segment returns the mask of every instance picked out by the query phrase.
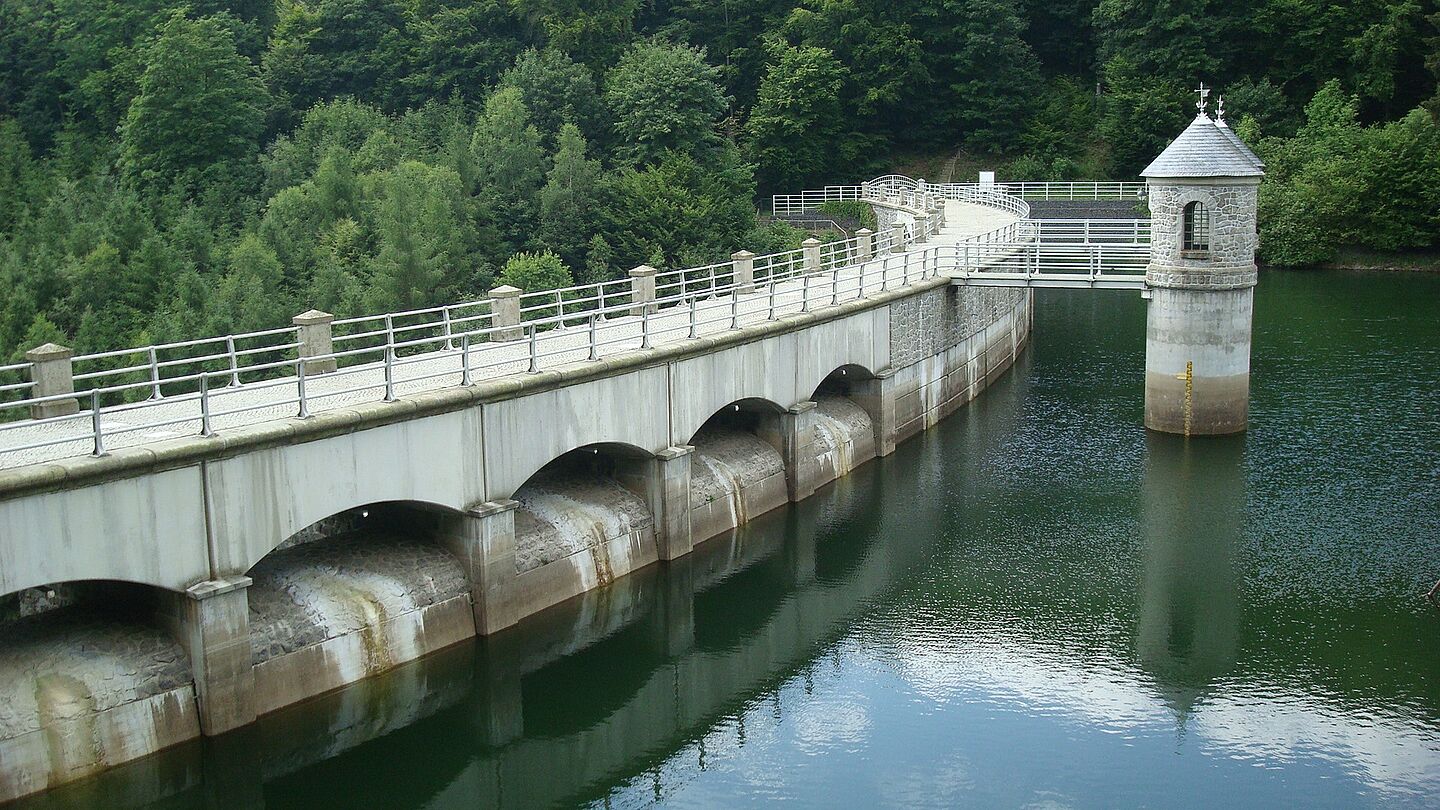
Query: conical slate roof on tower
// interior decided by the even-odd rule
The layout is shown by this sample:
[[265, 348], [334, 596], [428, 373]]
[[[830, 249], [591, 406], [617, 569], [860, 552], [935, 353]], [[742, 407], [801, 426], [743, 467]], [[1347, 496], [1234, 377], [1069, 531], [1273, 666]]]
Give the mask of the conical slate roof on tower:
[[1251, 150], [1249, 146], [1229, 127], [1222, 115], [1221, 116], [1216, 118], [1215, 123], [1221, 132], [1234, 147], [1252, 160], [1255, 166], [1263, 171], [1267, 167], [1262, 159]]
[[1144, 177], [1171, 178], [1204, 177], [1258, 177], [1264, 175], [1264, 163], [1226, 126], [1217, 122], [1202, 112], [1140, 175]]

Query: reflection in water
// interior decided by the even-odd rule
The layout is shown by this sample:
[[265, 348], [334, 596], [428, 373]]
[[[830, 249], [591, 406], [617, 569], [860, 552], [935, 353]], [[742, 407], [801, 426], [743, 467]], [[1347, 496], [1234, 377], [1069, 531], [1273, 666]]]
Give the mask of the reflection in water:
[[[1440, 364], [1440, 321], [1414, 304], [1440, 300], [1440, 278], [1268, 274], [1257, 291], [1253, 428], [1245, 438], [1186, 440], [1141, 431], [1144, 305], [1134, 297], [1059, 292], [1040, 295], [1033, 352], [970, 407], [887, 458], [863, 467], [806, 503], [773, 512], [667, 568], [652, 567], [527, 620], [516, 631], [457, 648], [265, 719], [249, 732], [183, 747], [24, 803], [23, 807], [307, 808], [358, 807], [728, 806], [794, 799], [805, 805], [1004, 806], [1427, 806], [1440, 791], [1440, 615], [1419, 598], [1440, 570], [1440, 392], [1429, 379]], [[1363, 413], [1353, 406], [1357, 390], [1369, 393]]]
[[1235, 557], [1244, 536], [1246, 500], [1243, 468], [1244, 436], [1191, 439], [1147, 431], [1147, 450], [1143, 490], [1143, 572], [1136, 649], [1143, 668], [1154, 677], [1158, 689], [1182, 720], [1208, 688], [1235, 663], [1240, 618]]

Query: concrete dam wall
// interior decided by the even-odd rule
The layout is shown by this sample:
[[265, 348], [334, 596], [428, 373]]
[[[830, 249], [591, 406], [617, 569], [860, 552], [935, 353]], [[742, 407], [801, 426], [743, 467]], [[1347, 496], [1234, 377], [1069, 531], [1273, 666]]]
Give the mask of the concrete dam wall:
[[[656, 475], [657, 456], [628, 444], [596, 442], [566, 451], [530, 474], [497, 509], [508, 521], [512, 555], [466, 556], [451, 517], [427, 505], [396, 500], [348, 509], [294, 533], [246, 570], [243, 676], [253, 681], [253, 712], [262, 715], [350, 684], [485, 632], [502, 609], [509, 623], [604, 585], [796, 500], [882, 455], [968, 402], [1011, 365], [1030, 334], [1030, 292], [938, 285], [892, 302], [881, 337], [889, 344], [887, 368], [839, 365], [794, 408], [757, 396], [742, 396], [680, 435], [684, 476]], [[143, 586], [102, 583], [81, 589], [61, 606], [37, 605], [32, 591], [5, 598], [0, 617], [0, 801], [31, 794], [202, 735], [204, 690], [179, 621], [195, 605], [188, 597]], [[682, 485], [687, 546], [675, 551], [675, 513], [663, 489]]]

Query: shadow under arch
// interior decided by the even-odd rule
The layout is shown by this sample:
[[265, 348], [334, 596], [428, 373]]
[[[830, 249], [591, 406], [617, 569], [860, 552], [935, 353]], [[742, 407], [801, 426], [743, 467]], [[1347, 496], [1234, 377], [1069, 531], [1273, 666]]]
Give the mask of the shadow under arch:
[[493, 494], [495, 499], [511, 499], [539, 476], [572, 466], [595, 466], [595, 462], [607, 462], [612, 465], [622, 466], [627, 463], [646, 461], [656, 457], [655, 453], [645, 448], [625, 442], [607, 440], [575, 446], [553, 456], [527, 472], [521, 482], [512, 491]]
[[168, 588], [130, 581], [91, 579], [58, 583], [18, 591], [0, 599], [0, 707], [0, 764], [0, 805], [38, 787], [66, 783], [201, 736], [192, 664], [180, 630], [186, 596]]
[[813, 397], [829, 393], [850, 397], [863, 392], [866, 385], [878, 377], [872, 370], [861, 364], [847, 363], [833, 369], [821, 378], [813, 388]]
[[441, 518], [463, 514], [461, 510], [450, 504], [407, 498], [394, 498], [348, 503], [285, 536], [267, 538], [263, 544], [252, 548], [244, 562], [247, 574], [266, 558], [278, 551], [327, 537], [360, 531], [369, 528], [404, 528], [408, 531], [433, 528]]
[[[96, 577], [69, 580], [25, 586], [0, 595], [0, 626], [13, 620], [67, 606], [99, 594], [107, 596], [130, 594], [146, 594], [152, 599], [159, 595], [177, 595], [184, 592], [174, 588], [148, 581], [119, 578], [103, 578]], [[126, 600], [117, 603], [123, 605]]]
[[713, 431], [719, 425], [738, 427], [754, 432], [774, 419], [785, 413], [787, 409], [774, 401], [763, 397], [745, 397], [726, 404], [712, 413], [690, 437], [688, 443], [694, 446], [696, 439], [709, 429]]

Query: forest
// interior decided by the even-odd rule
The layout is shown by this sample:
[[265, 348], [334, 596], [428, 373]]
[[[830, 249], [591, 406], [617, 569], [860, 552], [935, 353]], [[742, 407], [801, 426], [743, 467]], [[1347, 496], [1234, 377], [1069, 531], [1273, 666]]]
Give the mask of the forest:
[[1281, 266], [1325, 263], [1350, 248], [1392, 253], [1440, 248], [1440, 12], [1423, 0], [784, 0], [0, 0], [0, 363], [50, 340], [88, 351], [279, 326], [306, 308], [351, 315], [478, 298], [498, 282], [529, 289], [617, 277], [636, 264], [673, 267], [791, 246], [804, 235], [782, 224], [759, 226], [755, 211], [772, 192], [866, 179], [917, 155], [964, 155], [964, 165], [996, 167], [1004, 179], [1131, 179], [1194, 115], [1192, 88], [1201, 80], [1224, 93], [1228, 118], [1270, 165], [1261, 201], [1262, 259]]

